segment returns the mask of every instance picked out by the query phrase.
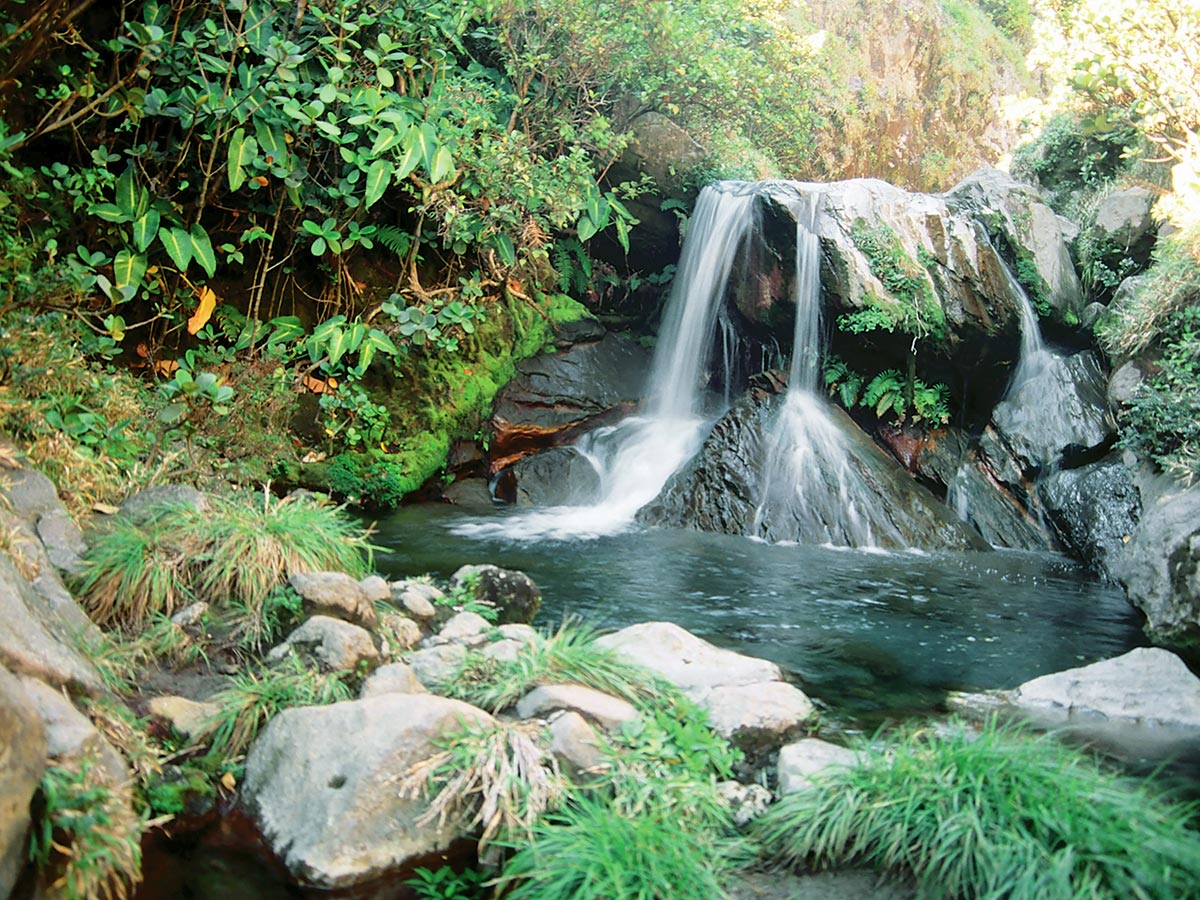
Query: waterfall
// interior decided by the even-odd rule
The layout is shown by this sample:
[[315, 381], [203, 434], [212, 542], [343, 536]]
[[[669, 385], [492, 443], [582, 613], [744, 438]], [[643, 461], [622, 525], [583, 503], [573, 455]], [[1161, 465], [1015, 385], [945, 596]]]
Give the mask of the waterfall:
[[818, 391], [821, 325], [820, 242], [815, 230], [816, 194], [802, 194], [793, 207], [796, 220], [795, 327], [788, 390], [768, 437], [761, 496], [749, 532], [753, 536], [774, 541], [784, 540], [858, 547], [875, 546], [870, 505], [877, 500], [853, 463], [842, 433]]
[[1006, 393], [1010, 397], [1025, 384], [1042, 373], [1055, 358], [1054, 353], [1048, 349], [1043, 341], [1037, 316], [1027, 292], [1015, 276], [1006, 262], [997, 254], [1006, 279], [1010, 294], [1019, 299], [1021, 338], [1018, 362]]
[[648, 395], [639, 413], [612, 427], [599, 429], [583, 438], [577, 447], [598, 471], [600, 487], [597, 499], [591, 504], [555, 507], [514, 515], [504, 520], [467, 523], [455, 530], [469, 534], [493, 534], [521, 539], [554, 538], [585, 538], [616, 533], [630, 526], [638, 510], [655, 498], [671, 475], [697, 452], [710, 420], [704, 416], [707, 379], [718, 321], [722, 321], [722, 363], [729, 365], [734, 356], [733, 335], [721, 312], [729, 275], [754, 221], [752, 206], [759, 187], [749, 183], [723, 182], [703, 188], [691, 219], [668, 299], [651, 367]]

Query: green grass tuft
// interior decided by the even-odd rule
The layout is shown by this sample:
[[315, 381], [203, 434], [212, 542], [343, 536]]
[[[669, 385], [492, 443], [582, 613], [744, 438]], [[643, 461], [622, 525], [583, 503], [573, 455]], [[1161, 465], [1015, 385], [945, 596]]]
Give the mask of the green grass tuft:
[[1188, 826], [1195, 823], [1196, 807], [1172, 803], [1151, 787], [1108, 774], [1089, 758], [1056, 742], [1050, 735], [1033, 736], [1026, 728], [990, 722], [977, 734], [958, 724], [945, 733], [911, 726], [894, 741], [860, 747], [861, 766], [836, 770], [819, 778], [812, 788], [786, 796], [755, 824], [766, 853], [779, 861], [818, 869], [865, 864], [886, 871], [912, 873], [924, 896], [1037, 900], [1100, 898], [1170, 898], [1190, 896], [1200, 881], [1200, 836]]

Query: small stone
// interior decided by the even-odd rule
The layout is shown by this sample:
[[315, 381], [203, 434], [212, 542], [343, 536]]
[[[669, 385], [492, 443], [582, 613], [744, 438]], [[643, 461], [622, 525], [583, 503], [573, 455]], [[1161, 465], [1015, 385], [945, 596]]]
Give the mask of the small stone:
[[627, 701], [584, 686], [567, 684], [569, 685], [543, 685], [532, 690], [519, 701], [516, 708], [517, 715], [524, 720], [556, 710], [571, 710], [579, 713], [608, 731], [615, 731], [623, 724], [640, 718], [637, 710]]
[[380, 629], [394, 651], [406, 651], [412, 649], [421, 641], [422, 633], [420, 626], [410, 618], [399, 613], [392, 613], [385, 616], [380, 624]]
[[852, 767], [858, 764], [857, 754], [846, 748], [815, 738], [808, 738], [782, 747], [778, 759], [778, 791], [781, 796], [811, 787], [813, 776], [831, 767], [837, 766]]
[[607, 768], [607, 764], [599, 748], [601, 742], [594, 728], [582, 715], [574, 711], [562, 711], [551, 716], [549, 723], [550, 751], [565, 767], [568, 774], [575, 777], [586, 774], [596, 774]]
[[533, 643], [540, 639], [540, 636], [536, 629], [527, 624], [511, 623], [499, 625], [499, 630], [505, 639], [518, 641], [522, 643]]
[[310, 653], [326, 671], [354, 670], [362, 663], [376, 664], [381, 658], [368, 631], [352, 623], [326, 616], [313, 616], [288, 636], [286, 643], [294, 649]]
[[209, 609], [209, 604], [203, 601], [198, 601], [185, 607], [171, 617], [172, 623], [183, 628], [198, 624], [207, 613]]
[[361, 688], [360, 699], [389, 693], [412, 694], [429, 693], [418, 678], [412, 666], [401, 662], [382, 666], [373, 672]]
[[526, 645], [521, 641], [506, 639], [484, 645], [480, 651], [484, 656], [501, 662], [515, 662], [521, 651]]
[[444, 596], [443, 592], [434, 586], [420, 582], [408, 581], [397, 581], [389, 584], [391, 602], [400, 604], [418, 621], [428, 623], [437, 617], [435, 602]]
[[412, 668], [419, 680], [425, 685], [437, 685], [450, 681], [462, 667], [466, 659], [466, 649], [458, 644], [446, 644], [416, 651], [408, 655], [405, 660]]
[[159, 485], [146, 488], [130, 496], [120, 505], [119, 514], [136, 524], [144, 524], [162, 513], [165, 508], [175, 506], [189, 506], [200, 513], [207, 510], [208, 504], [204, 494], [195, 488], [187, 485]]
[[180, 696], [166, 695], [151, 698], [147, 704], [147, 710], [151, 716], [163, 721], [179, 734], [191, 740], [200, 740], [210, 735], [217, 727], [216, 717], [220, 712], [220, 706], [215, 703], [194, 701]]
[[371, 603], [391, 601], [391, 590], [386, 580], [378, 575], [371, 575], [360, 580], [359, 585]]
[[735, 781], [725, 781], [717, 784], [718, 794], [730, 809], [736, 826], [741, 828], [765, 813], [773, 798], [770, 791], [758, 784], [745, 784]]
[[306, 612], [339, 618], [366, 628], [373, 628], [377, 623], [377, 616], [373, 604], [366, 591], [349, 575], [339, 572], [298, 572], [289, 577], [289, 584], [304, 599]]
[[463, 611], [456, 614], [442, 627], [437, 636], [443, 642], [457, 643], [466, 646], [478, 646], [486, 642], [488, 634], [493, 628], [492, 624], [477, 613]]

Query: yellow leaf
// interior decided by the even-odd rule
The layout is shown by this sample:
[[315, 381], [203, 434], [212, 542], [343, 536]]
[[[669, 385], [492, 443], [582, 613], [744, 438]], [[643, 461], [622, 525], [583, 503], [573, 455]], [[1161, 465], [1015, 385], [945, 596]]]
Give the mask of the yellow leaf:
[[227, 772], [221, 777], [220, 781], [221, 785], [228, 791], [232, 791], [236, 786], [236, 779], [232, 772]]
[[208, 286], [201, 288], [199, 295], [199, 304], [195, 312], [187, 323], [187, 330], [189, 334], [196, 334], [209, 320], [215, 308], [217, 296]]

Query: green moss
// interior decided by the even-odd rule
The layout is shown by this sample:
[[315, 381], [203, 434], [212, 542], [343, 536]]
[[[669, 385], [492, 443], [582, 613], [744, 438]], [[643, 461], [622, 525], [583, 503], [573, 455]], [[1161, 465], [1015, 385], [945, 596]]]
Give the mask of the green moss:
[[880, 328], [890, 331], [896, 328], [918, 337], [931, 336], [939, 340], [944, 333], [944, 313], [936, 298], [927, 269], [908, 255], [895, 232], [886, 225], [872, 227], [860, 217], [852, 224], [851, 237], [855, 245], [867, 259], [870, 269], [897, 302], [889, 302], [886, 298], [872, 297], [870, 308], [839, 318], [839, 327], [854, 333]]
[[442, 472], [455, 441], [476, 438], [487, 423], [496, 394], [513, 376], [518, 362], [554, 347], [555, 328], [591, 316], [586, 307], [564, 294], [544, 296], [537, 304], [510, 296], [503, 305], [492, 308], [459, 353], [413, 353], [400, 364], [401, 381], [386, 393], [377, 391], [372, 399], [386, 407], [392, 424], [382, 449], [338, 455], [321, 468], [310, 467], [305, 482], [320, 485], [373, 508], [396, 507], [402, 499]]

